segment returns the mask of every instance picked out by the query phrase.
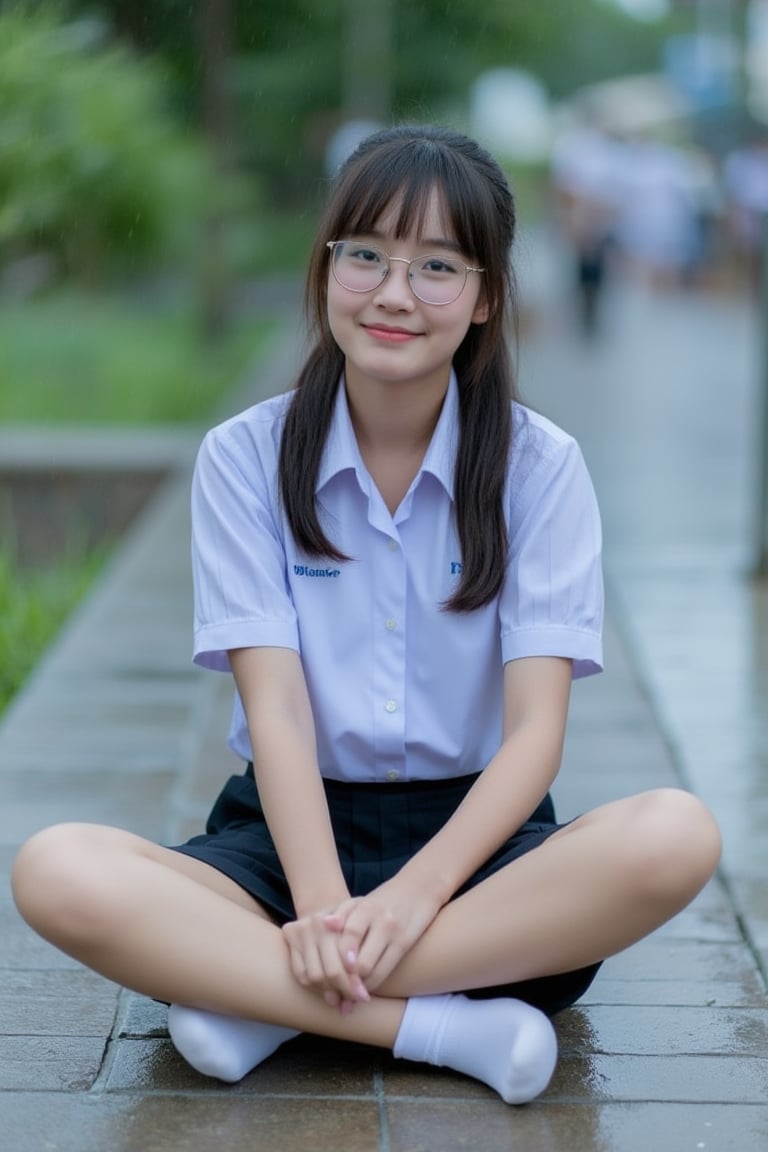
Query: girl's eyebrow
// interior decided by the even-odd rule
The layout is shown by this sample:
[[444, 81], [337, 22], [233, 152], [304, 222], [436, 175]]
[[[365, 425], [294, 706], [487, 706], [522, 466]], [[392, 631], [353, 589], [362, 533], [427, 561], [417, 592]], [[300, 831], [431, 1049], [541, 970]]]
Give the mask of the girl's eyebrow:
[[425, 246], [431, 246], [448, 249], [457, 253], [463, 252], [461, 246], [454, 241], [443, 238], [432, 238], [426, 237], [418, 241]]
[[[461, 255], [463, 248], [457, 243], [444, 237], [418, 237], [418, 245], [424, 247], [433, 247], [439, 249], [447, 249]], [[377, 229], [370, 229], [372, 230], [356, 233], [360, 236], [368, 236], [385, 243], [390, 237]]]

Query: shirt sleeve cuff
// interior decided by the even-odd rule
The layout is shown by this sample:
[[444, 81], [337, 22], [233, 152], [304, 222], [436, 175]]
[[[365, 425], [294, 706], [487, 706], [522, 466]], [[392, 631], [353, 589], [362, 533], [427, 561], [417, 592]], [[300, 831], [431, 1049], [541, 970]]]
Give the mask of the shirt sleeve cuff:
[[563, 627], [551, 627], [543, 629], [519, 629], [502, 635], [502, 657], [503, 663], [522, 658], [548, 656], [571, 659], [573, 663], [572, 678], [577, 679], [603, 671], [602, 643], [599, 634], [589, 631]]
[[228, 651], [235, 648], [264, 647], [279, 647], [300, 651], [298, 631], [294, 621], [240, 621], [220, 625], [204, 626], [195, 630], [193, 659], [195, 664], [201, 667], [218, 671], [231, 672]]

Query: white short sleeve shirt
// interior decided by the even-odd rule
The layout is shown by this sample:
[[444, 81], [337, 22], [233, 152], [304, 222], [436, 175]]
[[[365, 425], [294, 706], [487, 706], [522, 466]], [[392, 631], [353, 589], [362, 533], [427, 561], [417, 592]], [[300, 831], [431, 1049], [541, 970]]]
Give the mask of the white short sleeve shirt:
[[[193, 481], [194, 661], [205, 667], [229, 671], [229, 648], [269, 646], [293, 648], [301, 655], [314, 715], [320, 771], [328, 779], [367, 782], [449, 778], [482, 770], [498, 749], [502, 735], [503, 663], [524, 657], [547, 655], [571, 658], [575, 678], [600, 671], [603, 604], [600, 521], [592, 485], [576, 441], [546, 419], [515, 403], [514, 436], [506, 493], [509, 548], [505, 582], [497, 600], [472, 614], [446, 612], [439, 607], [454, 591], [462, 569], [453, 513], [453, 472], [458, 426], [458, 387], [453, 377], [424, 462], [396, 513], [391, 515], [362, 462], [341, 383], [316, 488], [324, 528], [341, 552], [353, 558], [343, 563], [305, 555], [295, 544], [280, 506], [277, 474], [279, 445], [289, 394], [268, 399], [209, 431], [200, 449]], [[242, 705], [236, 692], [229, 745], [246, 760], [252, 757]]]

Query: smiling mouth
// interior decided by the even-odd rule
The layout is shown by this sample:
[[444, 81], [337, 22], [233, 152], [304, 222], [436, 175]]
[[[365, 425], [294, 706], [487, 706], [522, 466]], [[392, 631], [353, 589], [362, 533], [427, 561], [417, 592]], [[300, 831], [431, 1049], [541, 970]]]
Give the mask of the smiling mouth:
[[364, 325], [365, 331], [375, 338], [386, 342], [399, 343], [406, 342], [417, 337], [419, 333], [401, 328], [383, 326], [379, 325]]

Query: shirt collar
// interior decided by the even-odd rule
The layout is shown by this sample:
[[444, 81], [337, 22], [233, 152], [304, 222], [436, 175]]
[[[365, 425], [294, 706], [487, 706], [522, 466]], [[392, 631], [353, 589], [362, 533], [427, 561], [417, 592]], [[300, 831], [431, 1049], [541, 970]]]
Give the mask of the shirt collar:
[[[354, 471], [362, 488], [367, 490], [367, 471], [361, 457], [348, 407], [343, 373], [337, 391], [333, 416], [322, 458], [316, 486], [317, 493], [335, 476], [345, 471]], [[455, 372], [451, 370], [450, 380], [439, 418], [426, 452], [419, 474], [430, 473], [442, 484], [449, 496], [453, 499], [454, 469], [458, 438], [458, 385]]]

